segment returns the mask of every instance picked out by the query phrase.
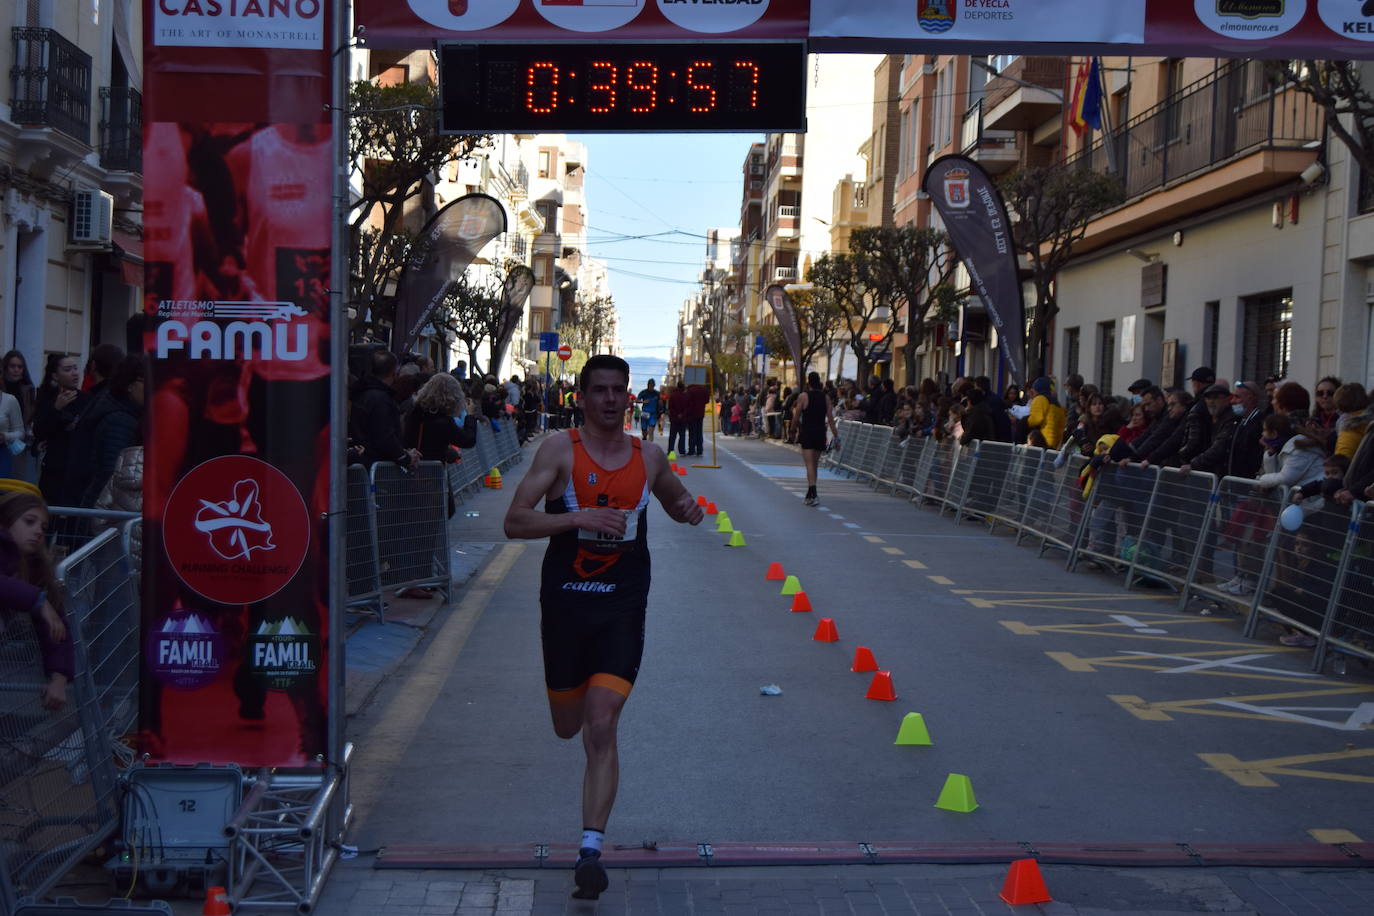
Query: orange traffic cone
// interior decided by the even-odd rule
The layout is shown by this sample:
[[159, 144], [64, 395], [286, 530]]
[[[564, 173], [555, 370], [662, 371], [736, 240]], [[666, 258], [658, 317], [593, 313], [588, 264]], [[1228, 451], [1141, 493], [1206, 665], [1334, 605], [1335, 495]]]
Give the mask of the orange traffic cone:
[[226, 889], [221, 886], [214, 886], [207, 889], [202, 912], [202, 916], [229, 916], [231, 909]]
[[698, 495], [697, 500], [697, 505], [701, 507], [707, 506], [708, 502], [704, 495]]
[[679, 466], [675, 461], [670, 464], [670, 469], [675, 473], [679, 473]]
[[892, 683], [890, 671], [876, 671], [866, 694], [866, 698], [874, 700], [892, 701], [896, 699], [895, 691]]
[[771, 562], [764, 578], [768, 581], [780, 581], [786, 579], [782, 565], [778, 562]]
[[813, 609], [804, 591], [796, 593], [793, 597], [793, 601], [790, 610], [793, 612], [811, 612]]
[[834, 642], [838, 641], [839, 637], [833, 619], [828, 618], [821, 618], [813, 636], [814, 641]]
[[1049, 902], [1053, 899], [1049, 893], [1035, 859], [1028, 858], [1013, 861], [1006, 877], [999, 897], [1008, 904], [1017, 905]]
[[876, 661], [870, 649], [861, 646], [856, 648], [854, 659], [851, 668], [851, 672], [866, 672], [879, 670]]
[[714, 515], [718, 514], [718, 509], [715, 503], [708, 501], [705, 508], [705, 514], [710, 515]]
[[680, 466], [676, 469], [679, 476], [687, 476], [687, 471], [685, 467]]

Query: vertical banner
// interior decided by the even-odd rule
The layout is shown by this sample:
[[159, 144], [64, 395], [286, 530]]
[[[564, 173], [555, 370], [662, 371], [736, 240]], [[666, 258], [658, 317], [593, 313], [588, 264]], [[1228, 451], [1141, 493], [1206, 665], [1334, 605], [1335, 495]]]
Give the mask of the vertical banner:
[[255, 6], [145, 2], [144, 188], [146, 345], [151, 381], [145, 452], [140, 750], [161, 761], [235, 763], [245, 766], [300, 766], [328, 753], [330, 575], [329, 560], [331, 361], [330, 314], [334, 179], [328, 11], [323, 0], [284, 3], [272, 19], [250, 14]]
[[458, 279], [487, 244], [507, 230], [505, 210], [495, 198], [481, 193], [469, 193], [453, 201], [437, 212], [426, 225], [415, 242], [401, 280], [401, 292], [397, 301], [392, 350], [402, 356], [409, 351], [447, 291], [450, 283]]
[[490, 365], [494, 372], [499, 369], [516, 328], [524, 312], [524, 304], [529, 297], [535, 284], [535, 276], [531, 268], [517, 264], [510, 269], [503, 283], [502, 296], [503, 308], [497, 334], [492, 345]]
[[997, 332], [1011, 378], [1025, 385], [1025, 333], [1024, 304], [1010, 222], [1002, 196], [986, 172], [973, 161], [959, 155], [949, 155], [938, 159], [927, 167], [923, 186], [941, 217], [956, 253], [963, 262]]
[[805, 368], [801, 362], [801, 344], [800, 331], [795, 312], [790, 297], [784, 287], [778, 284], [772, 284], [765, 289], [764, 296], [771, 308], [775, 318], [782, 330], [792, 356], [800, 388], [805, 388]]

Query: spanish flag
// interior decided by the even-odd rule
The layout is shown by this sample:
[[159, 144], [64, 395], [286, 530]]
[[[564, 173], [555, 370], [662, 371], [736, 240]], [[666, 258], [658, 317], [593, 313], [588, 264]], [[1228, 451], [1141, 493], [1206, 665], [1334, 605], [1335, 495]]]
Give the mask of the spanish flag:
[[1070, 125], [1080, 137], [1089, 127], [1101, 130], [1102, 85], [1098, 58], [1094, 57], [1082, 62], [1077, 73], [1070, 109]]

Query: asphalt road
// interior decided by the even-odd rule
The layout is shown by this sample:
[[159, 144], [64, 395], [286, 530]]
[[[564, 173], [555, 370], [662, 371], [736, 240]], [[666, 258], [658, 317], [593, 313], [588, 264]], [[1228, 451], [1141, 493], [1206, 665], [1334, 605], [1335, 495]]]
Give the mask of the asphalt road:
[[[1374, 840], [1374, 673], [1354, 665], [1346, 678], [1311, 675], [1307, 652], [1241, 636], [1237, 620], [1176, 612], [1174, 598], [1158, 591], [1124, 591], [1116, 578], [1064, 571], [1062, 554], [1037, 550], [851, 481], [825, 478], [820, 509], [805, 507], [798, 453], [771, 444], [727, 439], [718, 470], [690, 468], [684, 483], [728, 512], [748, 545], [730, 549], [712, 525], [676, 526], [655, 504], [648, 523], [654, 563], [645, 662], [621, 722], [621, 789], [608, 831], [610, 842], [1030, 841], [1037, 842], [1293, 843]], [[580, 830], [581, 745], [554, 737], [545, 700], [538, 637], [537, 578], [542, 542], [499, 546], [485, 569], [438, 619], [405, 668], [349, 726], [359, 748], [353, 789], [361, 815], [352, 841], [364, 849], [399, 844], [572, 843]], [[481, 519], [460, 519], [467, 541], [500, 541], [501, 512], [527, 462], [507, 475], [505, 491], [484, 495]], [[870, 676], [849, 671], [856, 646], [869, 647], [895, 684], [897, 701], [866, 700]], [[966, 815], [932, 807], [949, 773], [968, 775], [980, 806]], [[773, 560], [798, 577], [816, 611], [796, 614], [764, 573]], [[922, 712], [934, 742], [930, 747], [894, 746], [902, 717]], [[835, 619], [841, 642], [823, 644], [810, 638], [823, 615]], [[782, 688], [779, 697], [759, 694], [770, 683]]]

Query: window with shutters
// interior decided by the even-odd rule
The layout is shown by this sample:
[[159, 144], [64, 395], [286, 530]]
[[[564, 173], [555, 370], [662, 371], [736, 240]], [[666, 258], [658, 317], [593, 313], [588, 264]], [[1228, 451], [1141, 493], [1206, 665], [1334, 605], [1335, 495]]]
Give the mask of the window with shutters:
[[1242, 300], [1244, 316], [1244, 350], [1242, 364], [1242, 375], [1245, 380], [1262, 381], [1268, 377], [1286, 378], [1290, 364], [1292, 345], [1292, 316], [1293, 302], [1290, 288], [1260, 295], [1246, 297]]
[[1099, 369], [1098, 386], [1105, 396], [1113, 393], [1114, 369], [1116, 358], [1116, 325], [1115, 321], [1101, 322], [1098, 326], [1098, 363]]

